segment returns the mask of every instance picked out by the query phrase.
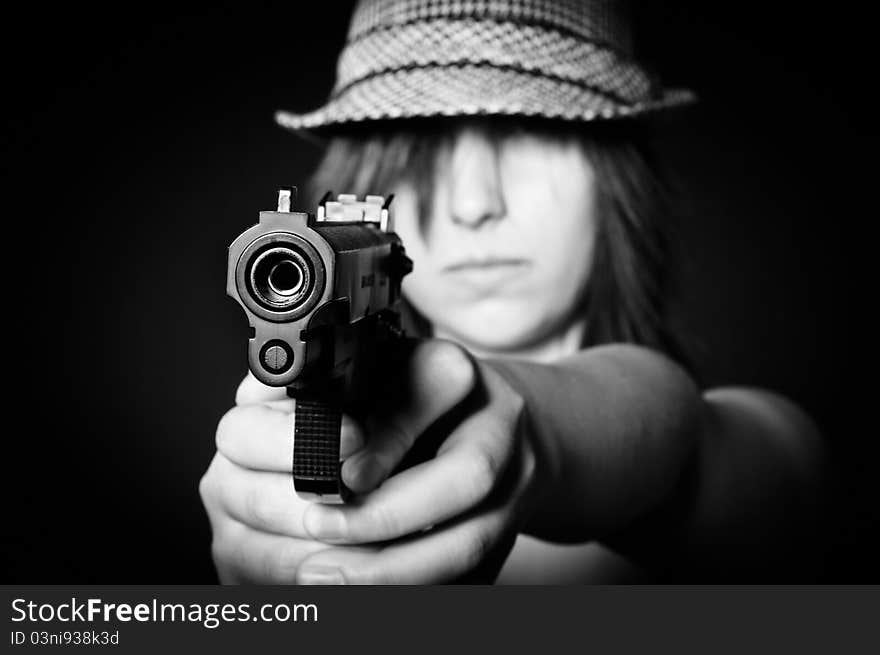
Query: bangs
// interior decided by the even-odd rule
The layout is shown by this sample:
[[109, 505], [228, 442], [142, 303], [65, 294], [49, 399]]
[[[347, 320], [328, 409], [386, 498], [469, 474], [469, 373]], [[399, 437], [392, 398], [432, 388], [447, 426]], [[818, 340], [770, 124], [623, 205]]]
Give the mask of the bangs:
[[[495, 148], [507, 135], [527, 133], [558, 141], [576, 139], [583, 142], [587, 134], [569, 125], [547, 120], [512, 117], [470, 118], [451, 118], [413, 119], [403, 123], [354, 126], [339, 132], [328, 142], [323, 158], [307, 184], [307, 194], [313, 208], [327, 192], [342, 193], [388, 195], [400, 184], [412, 186], [417, 195], [420, 227], [424, 230], [432, 212], [436, 176], [445, 154], [449, 153], [458, 133], [467, 128], [477, 129]], [[588, 134], [606, 131], [597, 126], [591, 128]]]

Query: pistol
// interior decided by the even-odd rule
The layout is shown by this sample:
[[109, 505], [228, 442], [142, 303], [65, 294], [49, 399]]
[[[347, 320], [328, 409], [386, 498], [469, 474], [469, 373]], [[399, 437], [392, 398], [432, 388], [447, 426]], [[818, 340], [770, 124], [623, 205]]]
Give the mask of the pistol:
[[340, 432], [342, 411], [368, 388], [372, 377], [382, 365], [381, 355], [390, 340], [402, 337], [398, 308], [402, 278], [413, 269], [400, 238], [395, 234], [389, 208], [393, 196], [368, 195], [362, 200], [351, 194], [341, 194], [334, 200], [328, 191], [313, 214], [290, 211], [296, 196], [295, 186], [279, 190], [277, 211], [260, 211], [259, 222], [237, 237], [228, 248], [227, 293], [242, 306], [249, 323], [248, 364], [254, 376], [268, 386], [286, 387], [288, 396], [295, 399], [292, 472], [295, 491], [301, 496], [312, 501], [343, 503], [352, 495], [340, 479]]

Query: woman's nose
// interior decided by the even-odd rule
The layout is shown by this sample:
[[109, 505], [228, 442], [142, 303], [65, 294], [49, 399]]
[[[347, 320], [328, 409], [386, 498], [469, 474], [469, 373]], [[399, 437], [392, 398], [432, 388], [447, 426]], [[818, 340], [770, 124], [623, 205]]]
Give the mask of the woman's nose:
[[450, 208], [452, 221], [465, 227], [476, 228], [488, 222], [502, 218], [506, 212], [501, 181], [499, 176], [497, 154], [495, 147], [485, 136], [474, 130], [466, 130], [457, 137], [451, 156], [450, 167], [452, 174], [450, 189]]

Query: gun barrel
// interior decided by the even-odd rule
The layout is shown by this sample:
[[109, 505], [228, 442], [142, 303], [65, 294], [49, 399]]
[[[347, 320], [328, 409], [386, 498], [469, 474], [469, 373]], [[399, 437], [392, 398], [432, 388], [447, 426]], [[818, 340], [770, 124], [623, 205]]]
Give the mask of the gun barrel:
[[267, 309], [285, 311], [290, 309], [307, 300], [310, 293], [314, 291], [313, 277], [310, 273], [308, 264], [303, 256], [291, 246], [277, 246], [268, 248], [256, 256], [250, 265], [249, 286], [247, 291], [253, 293], [258, 301]]

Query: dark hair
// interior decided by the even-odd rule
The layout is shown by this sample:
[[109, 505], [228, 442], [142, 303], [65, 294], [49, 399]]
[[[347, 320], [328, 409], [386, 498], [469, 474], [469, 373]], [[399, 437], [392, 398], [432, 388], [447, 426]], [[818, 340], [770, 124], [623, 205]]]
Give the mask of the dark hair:
[[[578, 126], [573, 124], [505, 119], [478, 122], [481, 128], [494, 140], [512, 131], [525, 130], [543, 132], [552, 138], [579, 139], [594, 169], [597, 184], [598, 226], [592, 269], [582, 309], [587, 319], [584, 347], [615, 342], [628, 342], [658, 349], [687, 366], [685, 351], [669, 324], [668, 307], [672, 275], [670, 228], [670, 197], [651, 145], [649, 129], [635, 121], [619, 121]], [[403, 178], [414, 185], [418, 193], [420, 222], [428, 221], [431, 213], [433, 183], [438, 153], [453, 137], [463, 120], [437, 120], [411, 121], [387, 126], [353, 128], [332, 138], [309, 183], [309, 192], [315, 202], [328, 190], [358, 194], [385, 193]], [[425, 331], [430, 325], [409, 306], [406, 310]]]

